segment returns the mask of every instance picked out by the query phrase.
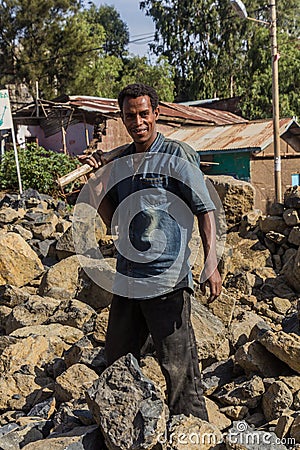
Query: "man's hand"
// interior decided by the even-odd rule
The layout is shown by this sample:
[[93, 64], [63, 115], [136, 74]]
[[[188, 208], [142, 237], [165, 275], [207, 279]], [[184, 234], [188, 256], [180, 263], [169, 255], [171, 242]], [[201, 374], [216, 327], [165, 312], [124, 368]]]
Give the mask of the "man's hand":
[[103, 154], [104, 153], [100, 150], [98, 150], [90, 154], [86, 154], [78, 155], [78, 157], [79, 161], [83, 164], [87, 164], [96, 169], [100, 168], [103, 164], [101, 157]]
[[204, 296], [206, 291], [206, 287], [208, 284], [210, 291], [210, 295], [208, 299], [208, 303], [210, 303], [214, 301], [221, 293], [222, 289], [222, 280], [219, 272], [217, 268], [216, 268], [209, 277], [208, 277], [206, 281], [200, 284], [200, 288]]
[[200, 214], [197, 216], [198, 220], [199, 230], [202, 241], [205, 259], [205, 266], [201, 278], [203, 282], [200, 281], [200, 287], [203, 294], [205, 294], [206, 289], [206, 285], [208, 285], [210, 290], [210, 294], [208, 302], [212, 302], [221, 294], [222, 286], [222, 280], [217, 267], [218, 266], [216, 250], [216, 228], [213, 210], [205, 213]]

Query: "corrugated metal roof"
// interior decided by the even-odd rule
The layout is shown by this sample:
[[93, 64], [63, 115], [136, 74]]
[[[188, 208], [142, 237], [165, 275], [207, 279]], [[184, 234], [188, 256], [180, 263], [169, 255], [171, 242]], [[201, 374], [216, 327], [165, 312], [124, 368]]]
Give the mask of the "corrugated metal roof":
[[[233, 151], [231, 150], [248, 151], [261, 151], [267, 147], [273, 140], [273, 124], [271, 119], [263, 120], [237, 124], [218, 126], [183, 126], [165, 134], [170, 138], [188, 143], [196, 150], [200, 152]], [[280, 135], [284, 140], [284, 135], [292, 125], [300, 128], [293, 118], [280, 119]], [[298, 144], [298, 152], [299, 150], [299, 142]]]
[[[216, 124], [243, 123], [247, 122], [247, 120], [230, 112], [205, 108], [189, 106], [167, 102], [160, 102], [160, 119], [172, 122], [174, 120], [177, 122], [191, 123]], [[99, 112], [108, 115], [112, 113], [116, 114], [119, 113], [118, 103], [116, 99], [111, 99], [86, 96], [69, 96], [69, 100], [67, 103], [71, 106], [91, 112]]]
[[118, 103], [116, 99], [110, 99], [97, 97], [85, 96], [69, 96], [69, 101], [67, 102], [69, 105], [89, 112], [100, 113], [107, 115], [111, 114], [115, 115], [119, 113]]
[[[35, 102], [29, 104], [15, 112], [14, 119], [20, 123], [38, 123], [42, 126], [47, 137], [58, 132], [63, 124], [64, 127], [80, 122], [84, 120], [92, 125], [95, 121], [96, 115], [100, 114], [106, 118], [114, 118], [118, 116], [120, 112], [117, 100], [105, 98], [89, 96], [70, 96], [64, 95], [52, 101], [43, 100], [39, 100], [39, 115], [37, 118], [37, 106]], [[181, 125], [185, 124], [198, 125], [218, 125], [247, 122], [245, 119], [226, 111], [217, 110], [197, 107], [193, 107], [172, 103], [164, 102], [160, 102], [160, 113], [159, 122], [174, 125]]]
[[215, 109], [211, 109], [199, 107], [188, 106], [180, 104], [164, 102], [160, 102], [160, 116], [167, 116], [172, 118], [176, 118], [178, 117], [183, 119], [187, 122], [193, 121], [195, 122], [208, 123], [212, 125], [218, 125], [238, 123], [247, 123], [247, 120], [228, 111], [224, 111]]

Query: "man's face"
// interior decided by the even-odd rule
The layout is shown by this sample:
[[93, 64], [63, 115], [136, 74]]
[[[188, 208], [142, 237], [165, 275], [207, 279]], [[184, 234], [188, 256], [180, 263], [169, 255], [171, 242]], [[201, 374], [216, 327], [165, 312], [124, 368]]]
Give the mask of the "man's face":
[[146, 95], [135, 98], [125, 97], [122, 112], [122, 119], [126, 128], [136, 145], [137, 149], [144, 150], [148, 149], [155, 139], [157, 134], [156, 123], [159, 113], [158, 107], [153, 111], [151, 104], [150, 97]]

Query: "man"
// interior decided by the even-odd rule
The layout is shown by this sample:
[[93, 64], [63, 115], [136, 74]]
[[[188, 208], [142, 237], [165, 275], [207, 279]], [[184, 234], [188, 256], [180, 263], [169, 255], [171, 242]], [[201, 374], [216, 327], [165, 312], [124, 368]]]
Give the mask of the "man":
[[[162, 371], [166, 379], [168, 404], [171, 414], [190, 414], [207, 420], [207, 414], [200, 386], [200, 374], [195, 339], [190, 318], [192, 283], [188, 259], [189, 253], [187, 244], [191, 234], [191, 222], [185, 218], [196, 214], [206, 259], [202, 289], [208, 284], [210, 291], [209, 301], [216, 299], [221, 294], [221, 279], [217, 266], [214, 212], [215, 207], [210, 198], [199, 168], [199, 158], [196, 152], [185, 144], [167, 139], [157, 131], [156, 123], [159, 115], [158, 97], [155, 89], [140, 83], [126, 86], [120, 93], [118, 99], [122, 120], [133, 142], [115, 162], [110, 177], [115, 180], [100, 206], [99, 211], [106, 224], [110, 226], [113, 219], [118, 224], [120, 236], [118, 245], [117, 272], [123, 284], [115, 290], [111, 306], [106, 341], [106, 353], [108, 365], [129, 352], [139, 360], [141, 350], [150, 332]], [[101, 164], [101, 155], [96, 152], [85, 161], [97, 169]]]

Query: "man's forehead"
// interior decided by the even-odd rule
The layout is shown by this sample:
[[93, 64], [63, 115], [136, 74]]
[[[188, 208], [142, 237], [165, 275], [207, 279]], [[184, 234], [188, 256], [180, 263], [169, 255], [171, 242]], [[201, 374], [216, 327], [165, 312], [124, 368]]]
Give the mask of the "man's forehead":
[[146, 109], [151, 108], [151, 101], [149, 96], [147, 95], [143, 95], [145, 96], [134, 97], [126, 96], [124, 99], [123, 105], [123, 109], [128, 109], [134, 107], [134, 108], [139, 107]]

